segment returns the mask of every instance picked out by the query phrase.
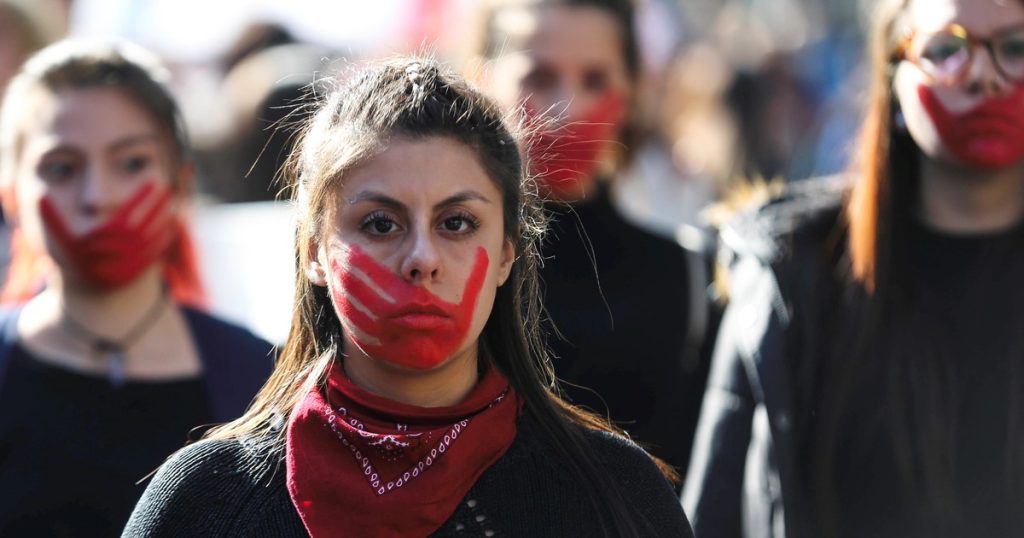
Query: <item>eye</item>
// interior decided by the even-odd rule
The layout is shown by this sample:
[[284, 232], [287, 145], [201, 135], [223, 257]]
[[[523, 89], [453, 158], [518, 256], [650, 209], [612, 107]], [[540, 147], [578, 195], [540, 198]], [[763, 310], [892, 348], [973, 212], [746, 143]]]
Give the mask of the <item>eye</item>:
[[968, 47], [965, 39], [961, 37], [951, 34], [937, 34], [929, 39], [924, 45], [920, 54], [921, 58], [937, 66], [949, 62], [962, 55], [966, 56]]
[[1024, 58], [1024, 31], [1020, 30], [1004, 37], [999, 44], [999, 51], [1002, 57], [1007, 60], [1020, 61]]
[[537, 91], [553, 89], [557, 84], [558, 76], [554, 69], [544, 65], [537, 65], [526, 74], [522, 81], [522, 85], [524, 89]]
[[124, 172], [134, 174], [142, 171], [148, 168], [153, 160], [147, 155], [134, 155], [126, 158], [121, 161], [121, 167]]
[[470, 214], [464, 212], [460, 212], [456, 214], [448, 216], [441, 221], [441, 228], [446, 232], [456, 234], [466, 234], [471, 233], [479, 228], [479, 221]]
[[44, 161], [39, 167], [38, 170], [39, 175], [47, 182], [52, 182], [57, 183], [67, 181], [75, 176], [77, 169], [77, 163], [69, 159], [52, 159]]
[[397, 232], [401, 229], [397, 222], [390, 216], [386, 213], [382, 212], [373, 212], [362, 220], [360, 227], [362, 231], [371, 235], [376, 235], [380, 236], [387, 235]]
[[604, 93], [609, 86], [609, 76], [606, 70], [599, 68], [592, 68], [586, 70], [583, 75], [582, 86], [585, 90], [591, 93]]

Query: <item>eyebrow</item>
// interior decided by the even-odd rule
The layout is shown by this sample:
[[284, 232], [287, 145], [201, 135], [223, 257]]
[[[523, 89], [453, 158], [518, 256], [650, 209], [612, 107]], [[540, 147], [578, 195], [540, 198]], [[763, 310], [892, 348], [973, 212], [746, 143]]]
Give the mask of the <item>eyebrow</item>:
[[109, 151], [116, 151], [139, 144], [151, 142], [159, 142], [160, 138], [159, 135], [151, 133], [144, 133], [146, 134], [131, 135], [118, 140], [109, 147]]
[[[399, 210], [405, 209], [406, 205], [396, 199], [379, 192], [371, 190], [363, 190], [346, 201], [351, 205], [366, 201], [374, 202]], [[475, 200], [490, 204], [491, 202], [487, 197], [473, 190], [463, 190], [448, 197], [434, 205], [435, 210], [448, 206], [468, 201]]]

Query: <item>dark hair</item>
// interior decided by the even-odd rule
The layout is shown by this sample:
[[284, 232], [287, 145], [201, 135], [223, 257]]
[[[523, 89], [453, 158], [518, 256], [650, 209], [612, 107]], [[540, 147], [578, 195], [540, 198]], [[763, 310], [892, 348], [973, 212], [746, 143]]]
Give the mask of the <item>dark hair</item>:
[[272, 426], [279, 417], [285, 417], [316, 383], [320, 383], [327, 365], [334, 359], [341, 339], [341, 326], [325, 289], [312, 284], [306, 276], [312, 246], [323, 228], [323, 218], [334, 192], [349, 170], [372, 157], [393, 138], [421, 139], [431, 137], [449, 137], [471, 148], [502, 195], [505, 236], [515, 244], [516, 256], [507, 283], [498, 289], [494, 307], [480, 337], [481, 358], [503, 372], [523, 399], [525, 411], [532, 414], [555, 447], [572, 461], [572, 470], [587, 487], [593, 506], [612, 534], [633, 535], [646, 524], [636, 507], [628, 504], [594, 459], [583, 436], [583, 427], [614, 432], [607, 422], [573, 407], [560, 399], [550, 360], [539, 333], [541, 306], [537, 270], [541, 260], [538, 245], [546, 225], [539, 201], [524, 172], [519, 145], [497, 105], [459, 77], [428, 58], [400, 58], [369, 66], [342, 87], [329, 92], [306, 126], [289, 161], [288, 174], [299, 212], [296, 240], [296, 301], [290, 334], [272, 376], [244, 417], [211, 433], [216, 438], [268, 435], [278, 447], [284, 434]]
[[484, 19], [484, 29], [480, 51], [485, 58], [493, 58], [499, 55], [507, 45], [507, 34], [498, 26], [499, 15], [502, 10], [512, 8], [526, 8], [533, 9], [547, 7], [592, 8], [605, 12], [612, 17], [620, 34], [620, 48], [623, 61], [631, 80], [635, 83], [640, 76], [641, 66], [638, 41], [634, 21], [634, 6], [632, 0], [493, 0], [488, 3]]
[[[891, 441], [889, 448], [899, 472], [892, 480], [899, 496], [923, 511], [933, 529], [952, 528], [962, 515], [955, 497], [955, 415], [953, 358], [934, 344], [933, 327], [925, 326], [913, 309], [920, 308], [912, 296], [917, 268], [911, 266], [906, 254], [914, 206], [918, 205], [922, 153], [910, 134], [893, 122], [900, 105], [893, 92], [893, 76], [899, 63], [898, 44], [906, 29], [906, 16], [911, 0], [884, 0], [876, 8], [869, 45], [870, 81], [867, 113], [862, 127], [854, 169], [856, 178], [845, 205], [846, 247], [842, 255], [848, 264], [843, 286], [832, 298], [845, 306], [837, 310], [833, 301], [821, 300], [833, 341], [826, 346], [822, 360], [807, 359], [800, 377], [817, 393], [805, 396], [818, 415], [808, 424], [805, 486], [815, 493], [811, 500], [821, 533], [827, 536], [839, 534], [842, 488], [836, 477], [840, 452], [849, 449], [850, 429], [866, 428], [866, 417], [856, 416], [854, 391], [868, 379], [880, 388], [872, 397], [885, 412], [878, 418], [880, 431]], [[1013, 360], [1007, 447], [1024, 447], [1021, 417], [1022, 366]], [[1012, 448], [1006, 453], [1006, 487], [1019, 495], [1024, 473], [1024, 458]], [[1013, 349], [1024, 349], [1023, 337]]]
[[491, 59], [500, 55], [509, 45], [508, 34], [499, 23], [503, 11], [510, 9], [537, 9], [549, 7], [582, 8], [591, 8], [604, 12], [612, 18], [619, 33], [621, 56], [631, 85], [634, 89], [629, 102], [629, 114], [619, 138], [623, 148], [619, 153], [617, 164], [621, 165], [630, 163], [636, 144], [641, 140], [642, 128], [638, 123], [636, 100], [638, 96], [636, 90], [642, 70], [638, 39], [635, 26], [635, 12], [633, 0], [492, 0], [487, 3], [482, 18], [483, 29], [478, 52], [485, 58]]
[[[9, 84], [0, 109], [0, 192], [9, 197], [14, 187], [16, 162], [20, 159], [24, 135], [29, 123], [35, 119], [33, 103], [39, 93], [57, 94], [66, 91], [106, 88], [116, 90], [139, 106], [152, 120], [165, 137], [174, 169], [187, 161], [187, 138], [176, 102], [165, 85], [170, 75], [155, 56], [138, 46], [125, 42], [69, 39], [50, 45], [29, 58]], [[176, 300], [198, 306], [205, 304], [205, 296], [198, 273], [198, 266], [192, 242], [186, 226], [180, 221], [173, 223], [176, 228], [175, 239], [163, 259], [163, 276]], [[20, 230], [15, 229], [10, 267], [0, 300], [4, 302], [19, 302], [29, 299], [36, 293], [47, 268], [41, 261], [37, 250], [28, 245]], [[185, 185], [173, 185], [177, 190], [184, 190]]]

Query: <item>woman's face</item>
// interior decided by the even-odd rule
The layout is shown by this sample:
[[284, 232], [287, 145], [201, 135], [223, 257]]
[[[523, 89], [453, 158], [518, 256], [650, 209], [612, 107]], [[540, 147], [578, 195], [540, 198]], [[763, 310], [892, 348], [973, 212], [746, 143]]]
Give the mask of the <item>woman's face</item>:
[[492, 310], [497, 288], [508, 278], [514, 256], [513, 243], [505, 237], [502, 196], [470, 148], [451, 138], [433, 137], [417, 140], [395, 138], [379, 153], [347, 173], [333, 198], [309, 274], [314, 284], [327, 286], [344, 330], [346, 354], [362, 353], [375, 367], [423, 371], [435, 369], [458, 357], [475, 356], [477, 341]]
[[[542, 166], [537, 172], [557, 176], [559, 172], [574, 171], [574, 177], [554, 177], [554, 194], [564, 199], [572, 199], [585, 190], [596, 171], [598, 160], [613, 147], [627, 118], [628, 107], [633, 89], [623, 52], [621, 33], [612, 15], [597, 7], [559, 7], [507, 8], [496, 14], [495, 24], [499, 31], [510, 37], [512, 50], [496, 58], [493, 64], [490, 85], [498, 100], [508, 107], [523, 104], [532, 117], [557, 118], [559, 124], [549, 126], [554, 138], [533, 143], [530, 164]], [[549, 153], [541, 156], [534, 148]]]
[[166, 134], [142, 108], [120, 91], [112, 88], [65, 90], [54, 95], [40, 91], [34, 98], [35, 122], [26, 125], [14, 176], [13, 212], [22, 231], [33, 245], [42, 246], [67, 278], [89, 285], [107, 288], [122, 285], [136, 278], [158, 258], [169, 241], [168, 231], [175, 206], [171, 195], [175, 173], [183, 173], [183, 167], [173, 158]]
[[[910, 3], [908, 18], [911, 35], [908, 48], [911, 59], [922, 57], [917, 62], [903, 61], [898, 65], [894, 79], [894, 90], [904, 116], [907, 129], [925, 155], [937, 161], [961, 167], [996, 170], [1019, 164], [1024, 160], [1024, 85], [1007, 78], [1005, 68], [1024, 63], [1024, 42], [1021, 33], [1012, 31], [1024, 24], [1024, 5], [1018, 0], [915, 0]], [[968, 35], [984, 40], [997, 36], [1002, 40], [995, 45], [1005, 64], [1001, 73], [989, 48], [979, 43], [970, 44], [957, 55], [956, 44], [965, 42], [949, 34], [952, 27], [954, 35], [964, 29]], [[941, 65], [962, 66], [957, 76], [942, 77]]]

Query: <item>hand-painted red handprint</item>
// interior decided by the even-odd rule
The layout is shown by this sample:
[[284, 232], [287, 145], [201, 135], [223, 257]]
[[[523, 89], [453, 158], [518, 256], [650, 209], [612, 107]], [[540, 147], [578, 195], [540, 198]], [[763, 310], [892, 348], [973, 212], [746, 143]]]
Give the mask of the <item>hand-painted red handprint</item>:
[[171, 191], [165, 187], [150, 182], [141, 186], [108, 221], [83, 235], [75, 236], [69, 231], [65, 222], [48, 197], [43, 197], [39, 202], [42, 219], [45, 225], [53, 235], [62, 253], [82, 279], [94, 286], [107, 289], [121, 286], [131, 282], [165, 253], [173, 236], [174, 228], [169, 208]]
[[457, 303], [446, 302], [423, 287], [408, 282], [355, 246], [349, 248], [344, 259], [330, 259], [333, 280], [332, 293], [333, 302], [342, 321], [356, 345], [371, 357], [398, 365], [418, 369], [430, 369], [450, 358], [464, 341], [471, 323], [477, 299], [482, 288], [489, 262], [486, 250], [481, 247], [477, 250], [473, 268], [463, 290], [461, 301]]

